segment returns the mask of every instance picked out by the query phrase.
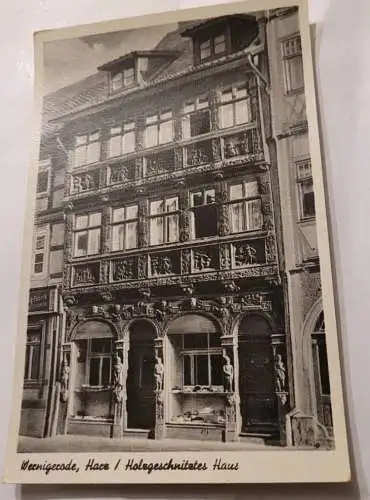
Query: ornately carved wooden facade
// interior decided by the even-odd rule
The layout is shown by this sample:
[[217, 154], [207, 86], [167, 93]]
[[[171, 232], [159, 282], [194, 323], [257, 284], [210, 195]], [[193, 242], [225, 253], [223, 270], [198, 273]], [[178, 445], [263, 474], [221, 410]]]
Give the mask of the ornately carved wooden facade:
[[168, 35], [154, 51], [134, 52], [99, 68], [105, 96], [57, 118], [58, 140], [65, 154], [65, 231], [63, 293], [65, 317], [59, 354], [60, 367], [53, 414], [53, 432], [118, 437], [137, 435], [156, 438], [212, 439], [230, 441], [257, 437], [262, 442], [286, 445], [291, 422], [289, 415], [294, 392], [290, 355], [291, 349], [281, 223], [278, 170], [271, 122], [265, 16], [232, 16], [222, 20], [194, 23]]

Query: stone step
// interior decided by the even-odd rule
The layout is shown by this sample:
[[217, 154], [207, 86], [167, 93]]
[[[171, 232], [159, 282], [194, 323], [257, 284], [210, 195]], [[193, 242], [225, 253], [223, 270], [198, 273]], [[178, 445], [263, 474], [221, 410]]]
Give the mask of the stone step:
[[123, 431], [123, 439], [125, 436], [133, 438], [137, 438], [148, 439], [152, 431], [148, 429], [127, 429]]

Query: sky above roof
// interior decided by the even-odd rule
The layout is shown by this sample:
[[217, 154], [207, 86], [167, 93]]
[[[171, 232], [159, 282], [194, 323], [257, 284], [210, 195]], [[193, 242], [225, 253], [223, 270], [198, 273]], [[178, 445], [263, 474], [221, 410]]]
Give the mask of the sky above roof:
[[56, 41], [44, 43], [44, 94], [48, 94], [80, 80], [97, 72], [97, 67], [109, 61], [135, 50], [151, 50], [168, 33], [177, 29], [177, 24], [158, 26], [149, 28], [124, 31]]

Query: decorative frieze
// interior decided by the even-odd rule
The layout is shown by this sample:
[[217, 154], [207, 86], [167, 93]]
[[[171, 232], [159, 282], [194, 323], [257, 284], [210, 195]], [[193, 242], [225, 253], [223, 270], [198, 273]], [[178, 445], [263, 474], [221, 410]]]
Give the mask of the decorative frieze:
[[212, 144], [211, 140], [207, 140], [188, 146], [186, 149], [187, 166], [189, 167], [201, 165], [209, 163], [212, 161]]
[[154, 176], [169, 172], [175, 169], [174, 168], [175, 159], [173, 150], [168, 150], [170, 151], [166, 151], [145, 157], [146, 171], [146, 176]]
[[253, 266], [254, 265], [261, 264], [266, 262], [265, 249], [264, 240], [253, 240], [247, 242], [243, 241], [234, 244], [234, 263], [235, 267]]
[[73, 285], [90, 285], [97, 284], [99, 281], [100, 267], [99, 263], [91, 263], [87, 264], [74, 266], [73, 271]]
[[213, 270], [218, 269], [218, 251], [217, 247], [200, 247], [202, 248], [192, 250], [193, 259], [193, 263], [192, 267], [194, 272]]
[[119, 281], [132, 280], [137, 278], [137, 257], [127, 257], [127, 258], [114, 261], [113, 260], [111, 264], [112, 268], [112, 281]]
[[150, 258], [150, 273], [152, 277], [157, 276], [169, 275], [174, 274], [179, 274], [180, 270], [180, 257], [179, 253], [169, 253], [153, 255]]
[[98, 169], [91, 172], [85, 173], [78, 175], [72, 176], [72, 186], [71, 188], [72, 194], [76, 194], [87, 191], [99, 189], [100, 179], [100, 173]]

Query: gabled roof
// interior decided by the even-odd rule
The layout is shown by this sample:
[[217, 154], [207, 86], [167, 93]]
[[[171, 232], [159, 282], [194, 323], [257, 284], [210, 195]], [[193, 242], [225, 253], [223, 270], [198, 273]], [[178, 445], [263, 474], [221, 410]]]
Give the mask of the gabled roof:
[[251, 15], [243, 14], [239, 14], [237, 15], [232, 15], [224, 16], [216, 18], [210, 18], [190, 23], [189, 22], [189, 26], [184, 27], [181, 32], [181, 36], [187, 37], [191, 37], [200, 31], [204, 30], [208, 28], [217, 24], [231, 20], [237, 20], [246, 22], [251, 21], [255, 21], [255, 17]]
[[179, 52], [174, 51], [149, 50], [151, 51], [133, 51], [125, 55], [108, 62], [96, 68], [100, 71], [109, 71], [114, 69], [128, 62], [137, 57], [144, 57], [151, 58], [155, 57], [158, 58], [171, 59], [175, 58], [179, 56]]

